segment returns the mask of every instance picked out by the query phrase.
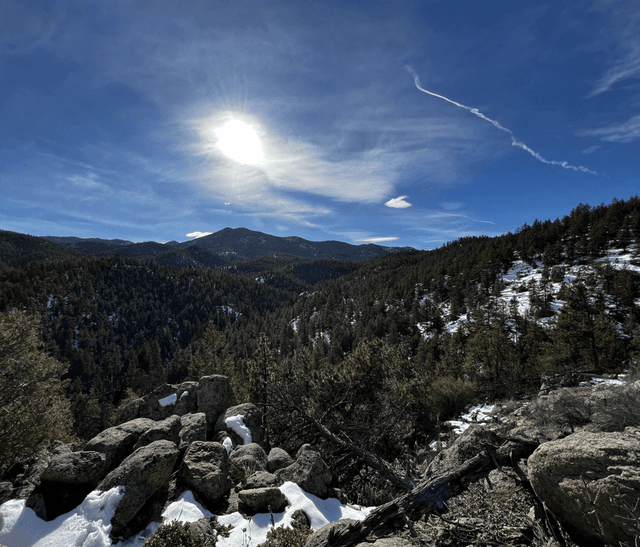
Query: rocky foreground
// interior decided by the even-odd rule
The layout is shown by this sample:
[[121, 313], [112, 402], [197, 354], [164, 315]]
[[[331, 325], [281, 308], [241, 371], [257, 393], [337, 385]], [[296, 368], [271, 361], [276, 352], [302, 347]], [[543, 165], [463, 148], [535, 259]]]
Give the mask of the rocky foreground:
[[[572, 391], [570, 398], [562, 388], [549, 391], [532, 403], [507, 403], [495, 409], [491, 423], [473, 426], [424, 466], [424, 477], [410, 492], [374, 510], [364, 521], [339, 521], [309, 536], [307, 546], [353, 545], [378, 539], [379, 545], [418, 545], [563, 545], [636, 545], [640, 528], [640, 427], [625, 424], [630, 418], [624, 406], [640, 403], [640, 381], [613, 391]], [[192, 491], [199, 502], [217, 515], [239, 511], [246, 515], [281, 512], [289, 503], [280, 486], [289, 481], [319, 498], [342, 497], [331, 472], [318, 451], [306, 444], [293, 456], [279, 448], [264, 451], [260, 412], [253, 403], [238, 404], [226, 376], [212, 376], [177, 386], [165, 385], [146, 397], [131, 402], [122, 412], [122, 423], [98, 434], [79, 451], [61, 443], [42, 453], [24, 468], [16, 468], [0, 486], [0, 504], [10, 499], [24, 499], [42, 520], [51, 520], [76, 508], [93, 491], [105, 492], [122, 485], [125, 489], [111, 520], [111, 537], [114, 542], [138, 533], [152, 521], [160, 521], [164, 508], [186, 490]], [[209, 542], [215, 541], [214, 522], [204, 519], [189, 526]], [[296, 516], [303, 527], [310, 524], [304, 513]]]

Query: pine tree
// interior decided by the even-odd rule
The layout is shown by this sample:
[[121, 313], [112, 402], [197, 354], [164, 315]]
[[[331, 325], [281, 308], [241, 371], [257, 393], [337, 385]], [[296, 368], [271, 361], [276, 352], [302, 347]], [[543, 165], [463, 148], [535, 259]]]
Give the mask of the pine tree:
[[209, 375], [218, 374], [228, 376], [233, 380], [232, 359], [227, 342], [224, 336], [218, 329], [213, 321], [209, 321], [205, 330], [202, 336], [198, 341], [194, 343], [195, 351], [191, 364], [188, 369], [188, 379], [197, 381], [200, 377]]
[[38, 331], [39, 323], [22, 312], [0, 313], [0, 474], [12, 465], [16, 459], [29, 455], [44, 443], [56, 439], [67, 440], [72, 431], [72, 419], [69, 403], [62, 393], [66, 383], [60, 379], [67, 371], [66, 365], [44, 354], [41, 349], [42, 345]]

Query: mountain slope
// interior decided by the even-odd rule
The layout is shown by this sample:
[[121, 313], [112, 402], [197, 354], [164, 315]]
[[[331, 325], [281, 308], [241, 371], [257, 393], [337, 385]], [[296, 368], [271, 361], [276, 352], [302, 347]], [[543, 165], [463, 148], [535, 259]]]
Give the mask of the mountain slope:
[[[410, 248], [396, 248], [371, 244], [353, 245], [338, 241], [312, 242], [299, 237], [279, 237], [243, 228], [226, 228], [215, 233], [193, 240], [181, 243], [173, 241], [165, 244], [153, 242], [134, 243], [122, 240], [105, 240], [97, 238], [58, 237], [48, 236], [43, 239], [95, 256], [112, 256], [119, 253], [121, 257], [140, 258], [155, 258], [169, 251], [174, 254], [163, 257], [165, 263], [182, 250], [183, 256], [194, 260], [193, 265], [209, 267], [220, 267], [225, 264], [244, 259], [253, 259], [273, 255], [291, 256], [308, 259], [329, 259], [349, 261], [359, 261], [394, 252], [414, 250]], [[204, 256], [202, 260], [195, 258], [196, 250]]]
[[396, 248], [367, 244], [358, 246], [338, 241], [327, 241], [315, 242], [296, 237], [279, 237], [243, 228], [234, 229], [226, 228], [218, 232], [187, 242], [178, 245], [182, 247], [199, 246], [218, 253], [231, 252], [247, 258], [255, 258], [273, 254], [280, 254], [312, 259], [364, 260], [391, 252], [412, 250], [408, 248]]

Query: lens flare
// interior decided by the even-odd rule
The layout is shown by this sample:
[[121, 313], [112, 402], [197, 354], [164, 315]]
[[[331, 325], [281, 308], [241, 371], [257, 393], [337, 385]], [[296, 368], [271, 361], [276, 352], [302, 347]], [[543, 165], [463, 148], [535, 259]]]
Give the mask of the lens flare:
[[258, 134], [252, 126], [243, 121], [236, 119], [231, 119], [221, 127], [215, 130], [215, 134], [218, 140], [217, 144], [217, 148], [232, 160], [242, 164], [257, 164], [261, 162], [264, 156], [262, 146]]

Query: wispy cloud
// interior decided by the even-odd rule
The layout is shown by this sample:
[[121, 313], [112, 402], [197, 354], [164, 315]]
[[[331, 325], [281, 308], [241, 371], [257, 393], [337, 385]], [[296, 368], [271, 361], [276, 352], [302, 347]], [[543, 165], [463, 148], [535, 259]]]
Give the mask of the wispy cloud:
[[598, 12], [603, 23], [603, 27], [596, 40], [595, 47], [599, 49], [606, 55], [609, 66], [596, 83], [593, 89], [587, 97], [593, 97], [610, 90], [625, 80], [640, 78], [640, 13], [635, 2], [595, 1], [592, 10]]
[[411, 207], [413, 205], [405, 200], [409, 196], [403, 195], [385, 202], [385, 206], [392, 208], [402, 209]]
[[620, 57], [614, 61], [612, 65], [597, 82], [594, 88], [588, 97], [593, 97], [609, 90], [619, 83], [629, 79], [640, 78], [640, 38], [637, 33], [640, 32], [640, 28], [635, 28], [633, 33], [624, 37], [618, 41], [616, 49], [621, 50]]
[[331, 209], [305, 203], [304, 194], [310, 194], [344, 202], [376, 203], [380, 201], [392, 191], [396, 176], [394, 170], [389, 168], [390, 162], [384, 149], [375, 149], [354, 153], [346, 158], [334, 158], [334, 150], [323, 148], [315, 144], [291, 139], [284, 141], [260, 126], [259, 121], [254, 120], [264, 151], [264, 159], [254, 165], [240, 164], [224, 156], [217, 145], [215, 127], [234, 113], [225, 112], [194, 123], [200, 139], [194, 151], [206, 158], [200, 178], [205, 186], [226, 203], [231, 202], [247, 207], [267, 208], [277, 212], [313, 212], [317, 214], [329, 214]]
[[[581, 136], [599, 137], [603, 141], [609, 142], [630, 143], [636, 140], [640, 139], [640, 115], [636, 115], [624, 123], [596, 129], [581, 130], [575, 134]], [[589, 147], [587, 150], [594, 151], [599, 147]], [[584, 153], [591, 153], [585, 150]]]

